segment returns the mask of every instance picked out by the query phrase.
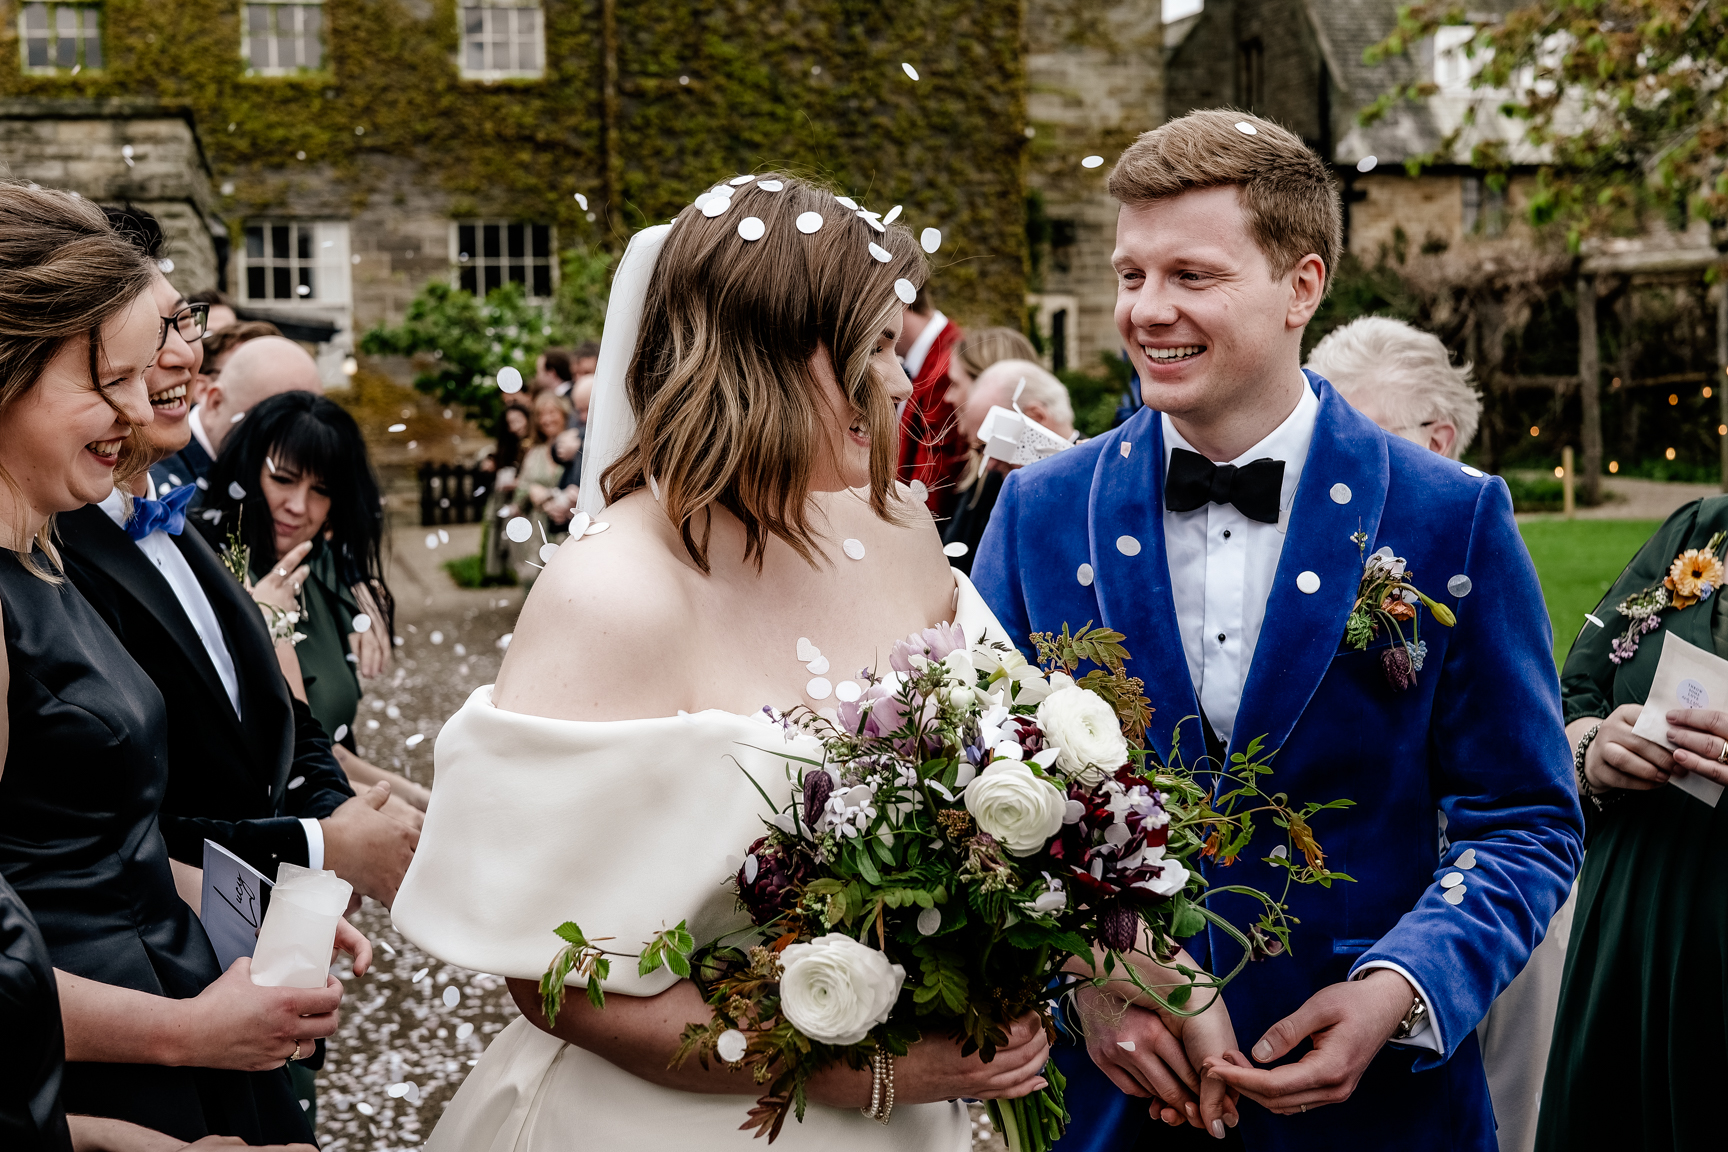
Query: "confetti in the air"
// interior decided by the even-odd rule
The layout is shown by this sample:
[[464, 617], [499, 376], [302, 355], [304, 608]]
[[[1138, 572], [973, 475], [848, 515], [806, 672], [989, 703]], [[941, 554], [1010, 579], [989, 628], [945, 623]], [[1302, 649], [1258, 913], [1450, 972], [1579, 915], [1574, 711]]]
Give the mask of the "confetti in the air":
[[939, 229], [928, 227], [922, 230], [920, 237], [920, 243], [925, 253], [934, 254], [939, 248], [942, 241], [942, 235]]
[[436, 549], [440, 543], [436, 533], [428, 533], [425, 539], [425, 544], [428, 549]]
[[241, 500], [245, 498], [246, 494], [246, 490], [236, 481], [231, 481], [228, 487], [228, 493], [230, 497], [236, 500]]
[[902, 211], [902, 205], [895, 205], [883, 218], [883, 224], [892, 224], [898, 219]]
[[533, 532], [533, 525], [526, 517], [516, 516], [508, 521], [505, 531], [509, 540], [516, 543], [524, 543], [529, 540]]
[[359, 633], [363, 633], [369, 630], [372, 625], [372, 621], [369, 615], [365, 613], [361, 613], [356, 615], [352, 618], [351, 627], [352, 631]]
[[578, 192], [573, 195], [582, 210], [586, 211], [589, 207], [587, 199], [583, 193]]
[[1094, 169], [1102, 166], [1104, 161], [1102, 155], [1088, 155], [1081, 160], [1081, 166], [1086, 169]]
[[920, 79], [919, 73], [911, 63], [902, 62], [901, 67], [905, 74], [912, 80], [916, 82]]
[[405, 743], [405, 747], [412, 748], [418, 746], [425, 738], [424, 734], [416, 733], [406, 738]]
[[510, 395], [520, 391], [523, 386], [523, 379], [519, 370], [511, 366], [506, 366], [497, 372], [497, 382], [500, 390]]
[[1372, 171], [1377, 166], [1378, 162], [1377, 156], [1373, 155], [1368, 155], [1359, 160], [1356, 166], [1359, 173], [1367, 173]]

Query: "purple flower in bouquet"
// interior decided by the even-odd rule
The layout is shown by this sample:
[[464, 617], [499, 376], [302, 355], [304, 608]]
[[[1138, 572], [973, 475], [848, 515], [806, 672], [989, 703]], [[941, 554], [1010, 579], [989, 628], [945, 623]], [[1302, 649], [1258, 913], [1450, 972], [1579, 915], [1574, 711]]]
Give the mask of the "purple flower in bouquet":
[[939, 663], [956, 650], [966, 650], [967, 642], [963, 629], [957, 622], [928, 628], [897, 642], [890, 651], [889, 659], [890, 667], [899, 672], [909, 674], [915, 670], [911, 658], [917, 656]]
[[1101, 909], [1118, 902], [1149, 903], [1181, 892], [1190, 874], [1178, 861], [1164, 859], [1170, 817], [1164, 806], [1166, 798], [1130, 767], [1124, 767], [1092, 788], [1078, 782], [1070, 786], [1063, 828], [1049, 847], [1049, 855], [1069, 867], [1069, 878], [1082, 901]]
[[804, 826], [813, 831], [819, 827], [821, 819], [834, 786], [833, 777], [825, 770], [815, 770], [806, 775], [802, 786]]
[[[773, 842], [767, 837], [760, 837], [752, 844], [743, 865], [736, 876], [740, 901], [749, 912], [752, 922], [760, 927], [794, 908], [804, 884], [810, 877], [811, 861], [807, 853], [797, 846]], [[826, 773], [814, 773], [823, 779], [827, 779]]]

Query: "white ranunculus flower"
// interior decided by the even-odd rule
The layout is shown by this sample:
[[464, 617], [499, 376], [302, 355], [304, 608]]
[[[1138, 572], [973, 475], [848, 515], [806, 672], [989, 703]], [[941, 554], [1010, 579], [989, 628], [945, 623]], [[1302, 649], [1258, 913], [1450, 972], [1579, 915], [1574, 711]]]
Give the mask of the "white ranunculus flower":
[[873, 1027], [887, 1021], [906, 977], [903, 966], [890, 963], [883, 953], [844, 934], [831, 933], [808, 943], [791, 944], [781, 952], [782, 975], [780, 982], [781, 1008], [787, 1020], [803, 1034], [818, 1042], [841, 1046], [859, 1043]]
[[1044, 732], [1047, 745], [1062, 749], [1056, 767], [1071, 778], [1095, 784], [1128, 761], [1128, 747], [1114, 709], [1099, 695], [1070, 683], [1052, 692], [1038, 707], [1037, 718]]
[[965, 788], [965, 805], [981, 829], [1001, 842], [1012, 855], [1025, 856], [1039, 851], [1061, 827], [1066, 808], [1066, 796], [1056, 785], [1036, 774], [1029, 765], [1017, 760], [996, 759]]

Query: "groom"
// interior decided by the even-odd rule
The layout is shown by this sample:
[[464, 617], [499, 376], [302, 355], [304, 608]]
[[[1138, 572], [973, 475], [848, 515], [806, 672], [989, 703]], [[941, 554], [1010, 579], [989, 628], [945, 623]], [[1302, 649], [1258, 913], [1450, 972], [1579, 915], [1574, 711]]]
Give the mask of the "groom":
[[[1253, 964], [1225, 992], [1245, 1066], [1211, 1066], [1244, 1096], [1240, 1130], [1248, 1149], [1495, 1151], [1495, 1125], [1474, 1030], [1493, 998], [1518, 974], [1568, 889], [1580, 861], [1582, 824], [1561, 717], [1547, 615], [1502, 482], [1383, 432], [1300, 366], [1301, 340], [1340, 255], [1340, 200], [1325, 164], [1288, 131], [1250, 115], [1218, 109], [1193, 113], [1144, 135], [1122, 155], [1108, 183], [1119, 209], [1116, 324], [1140, 376], [1146, 408], [1118, 429], [1008, 477], [972, 575], [1011, 636], [1097, 622], [1122, 632], [1155, 710], [1148, 743], [1168, 757], [1179, 725], [1181, 755], [1243, 750], [1257, 736], [1276, 752], [1267, 788], [1301, 801], [1352, 798], [1357, 807], [1315, 817], [1327, 864], [1356, 882], [1293, 889], [1287, 904], [1296, 923], [1288, 954]], [[1423, 606], [1415, 683], [1399, 689], [1386, 628], [1361, 652], [1343, 643], [1366, 557], [1384, 546], [1407, 560], [1414, 585], [1456, 613], [1456, 627], [1441, 627]], [[1117, 1044], [1158, 1029], [1144, 1011], [1090, 1021], [1089, 1047], [1114, 1082], [1142, 1096], [1164, 1076], [1151, 1043]], [[1263, 863], [1283, 831], [1267, 827], [1231, 868], [1211, 867], [1209, 880], [1279, 890], [1282, 874]], [[1229, 937], [1210, 929], [1187, 944], [1216, 971], [1229, 971], [1241, 955]], [[1241, 925], [1253, 916], [1245, 900], [1221, 896], [1211, 907]]]

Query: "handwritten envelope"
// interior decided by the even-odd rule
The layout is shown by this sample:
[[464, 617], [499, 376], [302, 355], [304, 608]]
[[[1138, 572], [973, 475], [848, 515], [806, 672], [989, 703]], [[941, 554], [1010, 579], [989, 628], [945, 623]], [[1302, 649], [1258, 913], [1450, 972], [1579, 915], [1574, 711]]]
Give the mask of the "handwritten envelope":
[[203, 859], [203, 890], [200, 917], [222, 970], [226, 971], [238, 957], [253, 955], [266, 910], [271, 881], [222, 846], [205, 839]]
[[[1632, 730], [1634, 734], [1671, 750], [1676, 746], [1667, 740], [1667, 712], [1676, 708], [1728, 710], [1728, 661], [1694, 645], [1669, 632], [1664, 634], [1660, 658], [1644, 708]], [[1724, 791], [1724, 786], [1693, 773], [1671, 778], [1670, 783], [1712, 807], [1716, 806]]]

